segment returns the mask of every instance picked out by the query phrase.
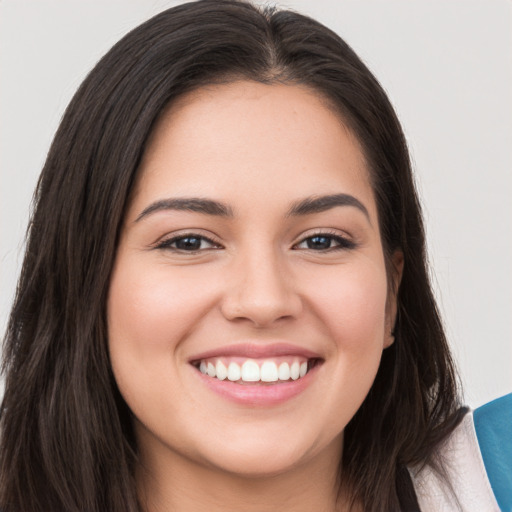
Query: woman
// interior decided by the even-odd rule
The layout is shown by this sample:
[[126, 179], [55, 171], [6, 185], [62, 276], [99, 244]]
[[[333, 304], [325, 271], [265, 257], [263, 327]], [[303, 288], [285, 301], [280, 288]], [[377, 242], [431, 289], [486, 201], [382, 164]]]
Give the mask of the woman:
[[158, 15], [126, 36], [100, 61], [76, 93], [59, 128], [40, 179], [23, 270], [8, 329], [5, 356], [7, 375], [1, 422], [0, 505], [7, 510], [276, 510], [415, 510], [418, 506], [410, 476], [425, 466], [441, 477], [449, 472], [436, 451], [462, 420], [454, 370], [427, 275], [422, 223], [403, 133], [387, 98], [372, 74], [338, 36], [309, 18], [233, 1], [208, 1], [182, 5]]

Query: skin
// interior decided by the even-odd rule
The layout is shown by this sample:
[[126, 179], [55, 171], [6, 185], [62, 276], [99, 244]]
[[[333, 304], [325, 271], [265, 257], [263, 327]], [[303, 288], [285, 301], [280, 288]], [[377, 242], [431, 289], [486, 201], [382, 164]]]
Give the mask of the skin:
[[[383, 350], [391, 344], [396, 304], [387, 279], [374, 195], [368, 177], [367, 165], [357, 140], [339, 118], [315, 92], [296, 85], [266, 85], [243, 81], [200, 89], [181, 98], [166, 111], [155, 128], [141, 165], [139, 180], [125, 219], [112, 278], [108, 302], [109, 345], [112, 365], [117, 384], [133, 415], [141, 462], [137, 475], [141, 499], [148, 510], [273, 511], [276, 507], [292, 511], [345, 511], [347, 494], [337, 499], [337, 477], [345, 426], [359, 408], [375, 378]], [[205, 386], [189, 359], [206, 350], [242, 342], [264, 344], [279, 339], [320, 354], [322, 361], [303, 392], [279, 405], [254, 407], [229, 401]], [[157, 200], [185, 197], [206, 198], [225, 203], [233, 214], [228, 217], [197, 212], [161, 209], [140, 217], [142, 212]], [[338, 206], [307, 215], [288, 215], [291, 205], [308, 197], [346, 193], [360, 201], [368, 213], [354, 206]], [[203, 241], [197, 251], [180, 250], [166, 240], [192, 233], [214, 240], [213, 244]], [[308, 245], [308, 238], [323, 232], [329, 246], [319, 250]], [[401, 254], [394, 254], [395, 265], [401, 269]], [[351, 243], [339, 245], [336, 236]]]

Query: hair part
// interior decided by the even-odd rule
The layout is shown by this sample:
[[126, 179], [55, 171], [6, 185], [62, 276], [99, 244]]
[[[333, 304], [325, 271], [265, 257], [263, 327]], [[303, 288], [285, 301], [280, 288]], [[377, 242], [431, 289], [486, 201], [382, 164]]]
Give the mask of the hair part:
[[377, 377], [363, 404], [346, 428], [340, 480], [351, 489], [354, 499], [369, 512], [398, 510], [405, 466], [435, 464], [434, 449], [459, 422], [456, 374], [429, 281], [422, 219], [404, 135], [386, 93], [363, 63], [339, 36], [314, 20], [294, 12], [258, 7], [238, 0], [205, 0], [176, 6], [156, 16], [129, 33], [104, 56], [81, 85], [67, 109], [56, 134], [37, 185], [24, 262], [4, 342], [3, 370], [7, 378], [0, 420], [0, 505], [10, 511], [139, 511], [134, 475], [138, 455], [129, 411], [115, 384], [109, 361], [106, 313], [106, 300], [122, 221], [137, 179], [138, 168], [152, 130], [164, 109], [179, 97], [201, 87], [240, 80], [304, 85], [329, 101], [358, 140], [367, 160], [375, 196], [388, 272], [393, 251], [401, 250], [405, 263], [399, 292], [394, 344], [384, 351]]

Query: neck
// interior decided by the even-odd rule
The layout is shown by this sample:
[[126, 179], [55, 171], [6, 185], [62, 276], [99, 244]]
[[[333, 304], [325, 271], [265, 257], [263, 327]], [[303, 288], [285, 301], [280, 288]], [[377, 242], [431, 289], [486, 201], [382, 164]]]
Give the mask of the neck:
[[198, 463], [173, 452], [170, 456], [157, 460], [141, 453], [141, 463], [137, 472], [137, 480], [141, 504], [145, 512], [197, 512], [207, 510], [211, 512], [275, 512], [275, 510], [285, 510], [289, 512], [309, 512], [313, 510], [321, 512], [340, 512], [349, 510], [347, 493], [339, 493], [338, 469], [341, 450], [341, 441], [336, 441], [337, 446], [330, 445], [329, 450], [298, 466], [274, 475], [254, 476], [235, 474]]

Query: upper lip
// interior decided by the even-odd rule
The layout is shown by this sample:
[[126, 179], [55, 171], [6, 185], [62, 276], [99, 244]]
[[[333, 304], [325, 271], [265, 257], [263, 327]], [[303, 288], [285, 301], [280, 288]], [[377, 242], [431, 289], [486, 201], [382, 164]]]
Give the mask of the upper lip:
[[188, 360], [192, 362], [215, 357], [230, 356], [244, 357], [252, 359], [265, 358], [269, 358], [279, 356], [299, 356], [310, 359], [320, 359], [321, 357], [318, 353], [300, 346], [286, 342], [267, 342], [263, 343], [249, 342], [223, 346], [212, 349], [195, 355]]

